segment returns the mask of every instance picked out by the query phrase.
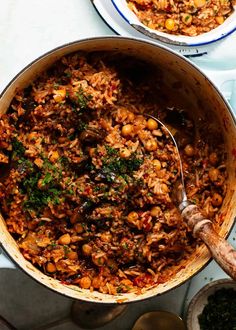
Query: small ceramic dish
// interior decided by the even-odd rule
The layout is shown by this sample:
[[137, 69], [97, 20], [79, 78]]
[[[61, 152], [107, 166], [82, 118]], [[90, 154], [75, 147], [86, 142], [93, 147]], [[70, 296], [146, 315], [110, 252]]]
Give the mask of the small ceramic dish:
[[217, 291], [224, 288], [227, 289], [234, 289], [236, 292], [236, 282], [230, 279], [220, 279], [209, 283], [202, 288], [192, 299], [188, 307], [188, 309], [186, 315], [186, 319], [187, 329], [190, 330], [200, 330], [200, 327], [198, 317], [203, 311], [204, 307], [208, 304], [208, 297], [212, 295]]
[[151, 29], [146, 26], [140, 22], [138, 18], [128, 7], [126, 0], [111, 0], [119, 15], [135, 29], [140, 32], [144, 35], [156, 40], [172, 45], [185, 46], [195, 47], [213, 43], [222, 39], [234, 32], [236, 29], [236, 8], [234, 8], [234, 12], [227, 18], [223, 24], [212, 30], [208, 32], [194, 37], [188, 36], [170, 34]]

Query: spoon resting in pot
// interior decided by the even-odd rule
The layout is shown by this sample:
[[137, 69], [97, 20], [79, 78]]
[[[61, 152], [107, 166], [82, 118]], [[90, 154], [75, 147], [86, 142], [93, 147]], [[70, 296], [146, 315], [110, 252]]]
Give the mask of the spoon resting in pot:
[[184, 181], [184, 177], [182, 163], [178, 147], [174, 137], [170, 131], [160, 120], [155, 117], [151, 115], [145, 115], [148, 117], [153, 119], [165, 129], [168, 133], [173, 142], [177, 152], [178, 156], [180, 172], [180, 181], [176, 183], [172, 194], [172, 198], [174, 202], [180, 211], [183, 218], [187, 223], [189, 227], [192, 231], [194, 237], [199, 238], [206, 244], [208, 248], [211, 253], [213, 258], [226, 273], [232, 278], [236, 281], [236, 251], [223, 237], [219, 236], [213, 227], [213, 224], [211, 220], [206, 218], [203, 214], [199, 207], [192, 203], [188, 200], [185, 188]]

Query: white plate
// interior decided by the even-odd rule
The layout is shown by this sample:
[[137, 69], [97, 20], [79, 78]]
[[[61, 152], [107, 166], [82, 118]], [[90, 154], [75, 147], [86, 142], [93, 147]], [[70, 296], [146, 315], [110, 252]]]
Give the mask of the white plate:
[[218, 41], [213, 44], [206, 45], [194, 47], [194, 46], [190, 47], [182, 46], [169, 45], [156, 40], [145, 35], [139, 32], [130, 25], [119, 13], [114, 6], [111, 0], [91, 0], [95, 8], [102, 18], [108, 25], [108, 26], [118, 34], [123, 36], [140, 38], [155, 42], [158, 44], [167, 46], [172, 49], [183, 55], [187, 56], [200, 55], [206, 54], [213, 49], [222, 41]]

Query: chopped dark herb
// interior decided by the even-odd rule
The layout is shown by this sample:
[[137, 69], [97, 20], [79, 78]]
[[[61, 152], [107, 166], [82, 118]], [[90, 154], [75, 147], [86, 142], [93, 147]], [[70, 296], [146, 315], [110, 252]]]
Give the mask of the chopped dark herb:
[[208, 297], [208, 302], [201, 313], [198, 318], [200, 327], [201, 330], [236, 330], [236, 291], [231, 288], [223, 288], [218, 290], [213, 294]]
[[125, 250], [129, 250], [127, 249], [129, 248], [127, 243], [125, 241], [123, 244], [122, 242], [122, 246]]
[[187, 15], [184, 20], [185, 20], [186, 23], [189, 19], [190, 17], [191, 16]]
[[53, 87], [56, 91], [59, 87], [59, 84], [58, 83], [54, 83], [53, 86]]
[[80, 132], [84, 131], [88, 126], [88, 124], [87, 124], [81, 120], [80, 120], [76, 128], [77, 128], [77, 131]]
[[64, 165], [68, 165], [69, 163], [69, 159], [65, 156], [63, 156], [59, 158], [59, 163], [63, 164]]
[[42, 185], [44, 186], [51, 182], [53, 179], [52, 175], [50, 175], [52, 174], [48, 172], [47, 174], [46, 172], [46, 174], [42, 181]]
[[[23, 180], [21, 188], [23, 192], [27, 195], [27, 199], [25, 200], [23, 205], [25, 209], [31, 209], [36, 211], [40, 211], [41, 208], [47, 206], [49, 202], [53, 203], [53, 204], [57, 203], [58, 204], [60, 202], [59, 197], [62, 193], [60, 189], [52, 184], [51, 185], [47, 190], [42, 190], [38, 188], [38, 182], [41, 177], [41, 173], [32, 173], [29, 175]], [[49, 175], [46, 180], [51, 182], [51, 178]]]
[[13, 157], [16, 156], [20, 157], [24, 156], [25, 152], [25, 148], [22, 143], [23, 142], [20, 142], [16, 137], [12, 139], [12, 143]]
[[63, 245], [64, 252], [65, 254], [65, 256], [66, 258], [69, 252], [69, 247], [67, 245]]
[[133, 155], [128, 159], [125, 159], [118, 157], [103, 158], [103, 165], [102, 170], [105, 175], [106, 173], [107, 179], [109, 179], [114, 180], [113, 175], [116, 174], [117, 176], [121, 175], [132, 174], [132, 172], [138, 170], [140, 166], [143, 162], [143, 159], [141, 159], [137, 158], [135, 154], [131, 154]]
[[119, 293], [122, 293], [123, 291], [123, 286], [121, 285], [119, 285], [116, 290], [118, 294]]
[[90, 95], [86, 95], [83, 90], [81, 86], [80, 89], [78, 93], [77, 94], [77, 104], [79, 105], [80, 109], [86, 109], [88, 107], [88, 103], [92, 98], [92, 96]]
[[17, 168], [20, 173], [24, 172], [28, 172], [28, 173], [33, 171], [33, 163], [29, 160], [25, 158], [21, 157], [23, 158], [20, 158], [17, 162], [19, 166], [17, 167], [19, 168]]
[[66, 77], [70, 78], [72, 76], [71, 71], [70, 73], [69, 71], [65, 73]]
[[105, 145], [106, 151], [108, 156], [112, 156], [117, 155], [118, 151], [114, 148], [110, 147], [109, 145]]

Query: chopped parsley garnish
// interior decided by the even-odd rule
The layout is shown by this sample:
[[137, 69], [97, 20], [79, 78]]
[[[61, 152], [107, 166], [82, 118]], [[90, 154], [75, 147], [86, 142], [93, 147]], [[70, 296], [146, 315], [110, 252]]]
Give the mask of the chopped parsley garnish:
[[92, 95], [86, 95], [83, 90], [81, 86], [77, 95], [77, 104], [79, 105], [80, 109], [86, 109], [88, 106], [88, 102], [92, 99]]
[[53, 178], [50, 172], [49, 173], [48, 171], [42, 180], [42, 185], [45, 186], [54, 180], [53, 179]]
[[109, 145], [105, 145], [106, 151], [108, 156], [112, 156], [117, 155], [118, 151], [114, 148], [110, 147]]
[[[31, 209], [39, 212], [41, 208], [47, 206], [50, 202], [54, 204], [60, 204], [60, 198], [62, 193], [61, 188], [58, 187], [57, 181], [54, 176], [52, 172], [47, 172], [45, 174], [38, 172], [31, 172], [27, 177], [23, 179], [21, 186], [21, 191], [27, 195], [27, 199], [24, 201], [23, 206], [26, 209]], [[41, 187], [39, 187], [39, 180], [41, 180]]]
[[114, 176], [114, 174], [117, 176], [121, 175], [132, 174], [132, 172], [138, 170], [142, 163], [143, 163], [143, 159], [141, 159], [137, 158], [135, 154], [132, 154], [130, 158], [129, 159], [125, 159], [118, 157], [111, 157], [109, 158], [107, 157], [103, 159], [103, 164], [102, 169], [103, 173], [107, 175], [109, 179], [109, 176]]
[[22, 143], [23, 142], [21, 142], [15, 137], [16, 138], [13, 138], [12, 142], [13, 158], [14, 156], [23, 157], [25, 153], [25, 148]]
[[85, 130], [88, 126], [88, 124], [87, 124], [81, 120], [80, 120], [76, 128], [77, 128], [78, 131], [81, 132]]

